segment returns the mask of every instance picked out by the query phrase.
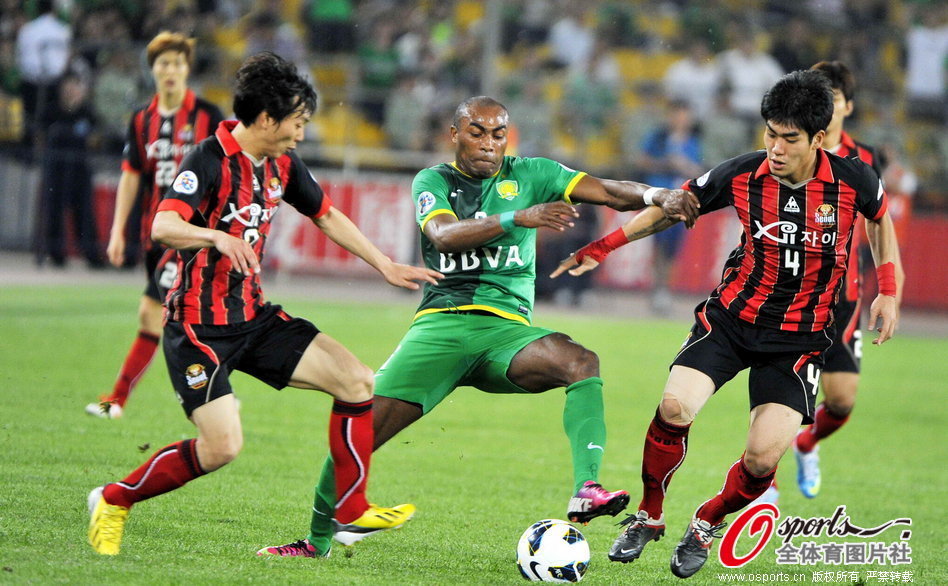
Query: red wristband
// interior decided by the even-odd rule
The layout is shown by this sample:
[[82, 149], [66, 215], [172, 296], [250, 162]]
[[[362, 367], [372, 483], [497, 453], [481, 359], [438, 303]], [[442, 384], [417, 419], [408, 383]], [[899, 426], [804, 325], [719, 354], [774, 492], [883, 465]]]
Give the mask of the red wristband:
[[588, 256], [601, 263], [613, 250], [628, 243], [629, 241], [621, 227], [599, 239], [582, 247], [576, 254], [576, 262], [581, 264], [584, 258]]
[[879, 290], [879, 294], [896, 297], [897, 292], [894, 263], [887, 262], [876, 268]]

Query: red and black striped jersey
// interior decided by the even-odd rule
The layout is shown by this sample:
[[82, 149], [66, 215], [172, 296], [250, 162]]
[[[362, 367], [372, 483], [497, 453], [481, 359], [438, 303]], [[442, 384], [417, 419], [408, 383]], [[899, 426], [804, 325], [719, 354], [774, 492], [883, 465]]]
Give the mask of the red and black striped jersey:
[[[283, 200], [303, 214], [314, 219], [326, 214], [332, 203], [294, 151], [274, 159], [268, 158], [256, 164], [243, 152], [231, 133], [237, 121], [224, 121], [213, 136], [204, 141], [182, 161], [180, 170], [157, 209], [175, 211], [192, 224], [222, 231], [249, 242], [261, 261], [272, 218]], [[233, 268], [232, 263], [214, 247], [178, 251], [178, 278], [167, 295], [168, 319], [186, 323], [208, 325], [232, 325], [250, 321], [265, 304], [258, 273], [248, 278]]]
[[840, 157], [818, 150], [815, 178], [792, 186], [771, 175], [766, 153], [762, 150], [727, 160], [699, 178], [688, 181], [682, 186], [699, 197], [702, 214], [729, 206], [734, 207], [742, 226], [741, 242], [726, 261], [721, 283], [712, 294], [712, 299], [741, 319], [764, 327], [807, 332], [819, 331], [832, 323], [832, 314], [841, 280], [845, 272], [857, 212], [875, 220], [885, 215], [887, 200], [881, 181], [871, 168], [859, 161]]
[[155, 211], [163, 192], [171, 185], [181, 161], [198, 143], [211, 135], [223, 119], [221, 111], [213, 104], [196, 96], [192, 90], [187, 90], [183, 103], [173, 114], [163, 117], [159, 111], [157, 94], [149, 104], [137, 110], [131, 117], [123, 153], [122, 170], [141, 174], [138, 195], [141, 204], [142, 234], [142, 247], [147, 251], [152, 245], [150, 229]]
[[[862, 288], [861, 273], [862, 265], [859, 250], [862, 235], [865, 231], [865, 222], [860, 218], [854, 231], [851, 248], [853, 252], [850, 256], [846, 275], [844, 279], [840, 293], [840, 299], [845, 299], [851, 302], [857, 301], [861, 296]], [[871, 166], [881, 178], [884, 166], [882, 160], [877, 154], [874, 148], [855, 140], [843, 130], [838, 147], [830, 152], [842, 157], [858, 159]]]

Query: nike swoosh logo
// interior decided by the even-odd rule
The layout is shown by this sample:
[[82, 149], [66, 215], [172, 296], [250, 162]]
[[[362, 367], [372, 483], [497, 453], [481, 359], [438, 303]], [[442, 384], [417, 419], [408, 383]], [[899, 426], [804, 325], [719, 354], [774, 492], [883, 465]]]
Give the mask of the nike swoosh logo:
[[591, 442], [590, 441], [587, 445], [587, 449], [598, 449], [604, 452], [604, 448]]
[[626, 554], [631, 552], [634, 551], [634, 548], [630, 549], [620, 549], [620, 553], [622, 554]]

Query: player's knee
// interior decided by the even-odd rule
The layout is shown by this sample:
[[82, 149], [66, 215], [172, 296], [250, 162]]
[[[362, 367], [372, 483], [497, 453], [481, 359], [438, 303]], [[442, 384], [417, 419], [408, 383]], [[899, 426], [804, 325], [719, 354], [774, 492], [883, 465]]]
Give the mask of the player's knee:
[[748, 449], [745, 453], [744, 458], [744, 463], [749, 472], [755, 476], [761, 477], [767, 475], [779, 464], [780, 454], [773, 452], [760, 452]]
[[663, 397], [659, 407], [660, 414], [663, 420], [674, 425], [690, 425], [693, 421], [696, 414], [692, 411], [675, 396], [666, 393]]
[[824, 402], [825, 407], [829, 413], [838, 418], [843, 418], [849, 416], [855, 405], [855, 396], [843, 396], [831, 398], [827, 396]]
[[217, 438], [213, 440], [201, 440], [198, 449], [198, 453], [201, 467], [206, 473], [220, 468], [233, 461], [238, 455], [242, 448], [242, 437], [227, 436], [222, 438]]
[[593, 377], [598, 377], [600, 373], [599, 357], [596, 353], [581, 346], [580, 346], [567, 363], [568, 377], [570, 384]]
[[360, 364], [360, 367], [349, 372], [346, 376], [341, 387], [335, 395], [337, 399], [351, 403], [366, 401], [372, 398], [374, 390], [374, 374], [372, 370], [366, 366]]

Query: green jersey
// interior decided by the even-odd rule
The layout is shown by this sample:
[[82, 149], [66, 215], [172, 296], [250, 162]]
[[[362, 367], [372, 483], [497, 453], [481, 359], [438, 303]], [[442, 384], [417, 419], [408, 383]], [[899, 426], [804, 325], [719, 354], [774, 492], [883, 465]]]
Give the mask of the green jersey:
[[569, 199], [570, 193], [585, 173], [575, 171], [549, 159], [505, 156], [499, 172], [487, 179], [476, 179], [461, 172], [454, 163], [442, 164], [420, 171], [413, 180], [412, 195], [416, 209], [416, 219], [421, 229], [421, 249], [426, 266], [446, 275], [437, 285], [426, 284], [422, 301], [415, 317], [433, 312], [456, 311], [484, 311], [529, 325], [532, 315], [535, 290], [536, 229], [517, 227], [474, 249], [456, 253], [440, 253], [424, 233], [425, 224], [438, 214], [452, 214], [460, 220], [484, 217], [527, 208], [537, 204]]

